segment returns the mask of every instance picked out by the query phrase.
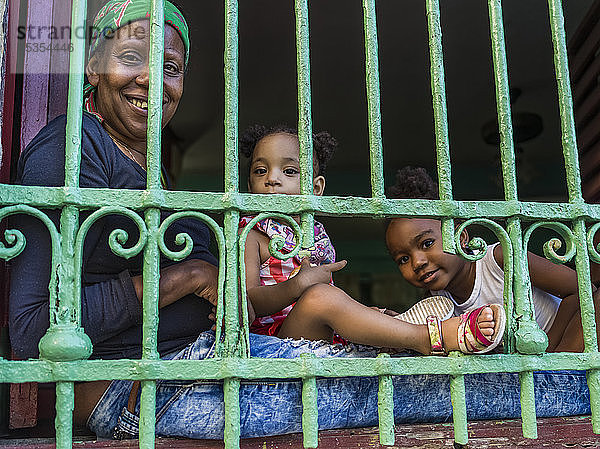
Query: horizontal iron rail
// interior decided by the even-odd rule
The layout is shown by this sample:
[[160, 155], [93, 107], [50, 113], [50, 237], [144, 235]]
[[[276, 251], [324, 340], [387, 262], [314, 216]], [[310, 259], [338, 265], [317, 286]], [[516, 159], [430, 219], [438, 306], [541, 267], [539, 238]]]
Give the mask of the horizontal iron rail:
[[426, 374], [459, 375], [482, 373], [515, 373], [531, 371], [574, 370], [589, 370], [600, 369], [600, 353], [557, 353], [540, 355], [498, 355], [443, 357], [357, 358], [334, 359], [330, 358], [265, 359], [259, 358], [217, 358], [201, 360], [93, 360], [70, 362], [53, 362], [42, 360], [18, 361], [0, 360], [0, 382], [7, 383], [73, 381], [90, 381], [115, 379], [138, 380], [221, 380], [226, 378], [253, 379], [267, 379], [264, 373], [269, 373], [268, 379], [297, 379], [309, 377], [373, 377], [385, 375], [417, 375]]
[[228, 193], [206, 192], [94, 189], [96, 188], [74, 189], [59, 187], [6, 186], [0, 194], [0, 206], [25, 205], [46, 209], [61, 208], [66, 205], [73, 205], [83, 209], [93, 209], [118, 204], [123, 207], [138, 210], [154, 207], [172, 211], [189, 210], [201, 210], [207, 212], [221, 212], [232, 209], [251, 213], [272, 212], [291, 214], [313, 211], [317, 214], [344, 217], [424, 216], [438, 218], [449, 217], [467, 219], [478, 217], [502, 219], [513, 217], [534, 220], [542, 219], [558, 221], [582, 218], [600, 221], [600, 204], [548, 202], [508, 201], [464, 201], [450, 200], [386, 199], [346, 196], [278, 195], [268, 196], [246, 193]]

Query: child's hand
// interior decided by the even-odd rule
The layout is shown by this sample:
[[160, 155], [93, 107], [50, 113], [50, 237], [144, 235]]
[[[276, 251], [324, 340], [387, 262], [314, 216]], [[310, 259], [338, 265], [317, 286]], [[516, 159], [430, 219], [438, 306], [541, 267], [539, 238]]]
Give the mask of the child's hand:
[[311, 266], [308, 258], [304, 258], [301, 263], [300, 270], [292, 279], [297, 283], [298, 291], [299, 292], [297, 296], [299, 296], [308, 288], [313, 285], [320, 283], [328, 284], [331, 281], [332, 273], [340, 270], [348, 264], [346, 260], [339, 261], [334, 263], [317, 266]]

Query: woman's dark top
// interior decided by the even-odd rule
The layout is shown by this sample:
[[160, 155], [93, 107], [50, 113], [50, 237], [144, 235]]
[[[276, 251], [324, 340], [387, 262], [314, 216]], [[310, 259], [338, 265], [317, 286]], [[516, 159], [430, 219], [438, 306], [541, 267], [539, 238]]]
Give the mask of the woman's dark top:
[[[142, 273], [143, 251], [136, 257], [125, 259], [114, 254], [109, 247], [109, 234], [115, 229], [124, 229], [130, 236], [125, 246], [129, 247], [136, 243], [140, 232], [131, 220], [121, 215], [111, 215], [98, 220], [90, 229], [84, 243], [82, 282], [82, 324], [94, 347], [92, 358], [137, 358], [141, 356], [142, 324], [142, 306], [135, 293], [131, 277]], [[38, 342], [49, 326], [49, 281], [51, 261], [51, 242], [46, 227], [37, 219], [27, 215], [14, 216], [9, 227], [22, 231], [26, 239], [25, 250], [11, 262], [11, 278], [9, 308], [9, 327], [12, 349], [18, 358], [38, 357]], [[91, 187], [125, 189], [145, 189], [147, 172], [121, 152], [95, 117], [84, 112], [83, 121], [80, 187]], [[65, 132], [66, 118], [63, 114], [42, 129], [22, 153], [18, 163], [16, 184], [34, 186], [64, 186]], [[213, 324], [207, 319], [212, 306], [207, 301], [194, 295], [189, 295], [159, 310], [158, 349], [163, 354], [183, 348]], [[189, 258], [201, 259], [217, 265], [216, 259], [209, 251], [210, 234], [208, 228], [199, 220], [185, 219], [176, 221], [166, 232], [165, 241], [170, 250], [182, 249], [174, 245], [175, 235], [186, 231], [193, 238], [194, 246]], [[48, 215], [58, 228], [60, 210], [45, 210]], [[175, 262], [161, 256], [161, 269]], [[91, 212], [81, 212], [82, 222]], [[169, 214], [162, 213], [163, 220]]]

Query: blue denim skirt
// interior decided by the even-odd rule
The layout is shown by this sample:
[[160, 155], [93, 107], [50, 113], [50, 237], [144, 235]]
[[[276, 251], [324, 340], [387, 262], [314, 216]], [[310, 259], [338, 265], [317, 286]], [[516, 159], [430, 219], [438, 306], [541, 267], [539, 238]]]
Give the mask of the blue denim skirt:
[[[210, 380], [183, 381], [161, 380], [157, 382], [156, 433], [161, 436], [175, 436], [204, 439], [222, 439], [224, 428], [224, 408], [222, 382]], [[246, 380], [241, 383], [240, 394], [241, 437], [256, 437], [300, 432], [302, 412], [301, 381]], [[378, 421], [377, 399], [378, 381], [372, 377], [353, 377], [349, 378], [317, 378], [319, 429], [329, 429], [374, 426]], [[417, 376], [393, 376], [395, 423], [432, 422], [445, 422], [452, 419], [449, 379], [447, 375], [421, 375]], [[520, 417], [520, 388], [517, 374], [507, 373], [465, 375], [467, 415], [469, 419], [499, 419]], [[583, 415], [590, 413], [590, 399], [584, 371], [546, 371], [534, 373], [536, 410], [539, 417]], [[88, 427], [100, 437], [111, 438], [121, 436], [136, 437], [138, 432], [139, 401], [133, 414], [126, 409], [132, 385], [131, 381], [117, 380], [112, 382], [88, 419]], [[377, 349], [355, 345], [344, 346], [304, 340], [296, 340], [251, 334], [251, 356], [266, 358], [294, 358], [304, 353], [311, 353], [318, 357], [373, 357], [377, 355]], [[191, 344], [182, 351], [167, 358], [199, 360], [212, 357], [214, 348], [214, 332], [204, 332]]]

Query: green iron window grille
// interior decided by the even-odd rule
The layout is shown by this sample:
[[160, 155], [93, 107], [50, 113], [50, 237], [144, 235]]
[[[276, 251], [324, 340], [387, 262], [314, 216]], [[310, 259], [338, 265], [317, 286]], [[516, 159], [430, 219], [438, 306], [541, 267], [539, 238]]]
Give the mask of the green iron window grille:
[[[155, 442], [155, 391], [157, 379], [215, 379], [224, 381], [225, 417], [225, 448], [239, 448], [240, 426], [239, 391], [241, 379], [278, 378], [302, 378], [304, 447], [318, 447], [316, 377], [371, 376], [379, 377], [379, 415], [380, 443], [394, 445], [393, 388], [390, 376], [438, 373], [450, 375], [455, 441], [467, 444], [467, 428], [464, 374], [481, 372], [519, 372], [524, 437], [537, 438], [533, 370], [587, 369], [594, 433], [600, 433], [600, 365], [592, 299], [589, 261], [600, 262], [592, 241], [600, 223], [586, 227], [586, 221], [600, 221], [600, 206], [586, 204], [582, 198], [561, 0], [548, 0], [561, 121], [563, 150], [568, 191], [568, 203], [523, 202], [518, 199], [501, 0], [488, 0], [505, 199], [501, 201], [459, 201], [453, 200], [441, 34], [439, 0], [426, 0], [440, 200], [389, 200], [384, 195], [378, 52], [375, 0], [363, 0], [370, 153], [371, 198], [312, 196], [312, 142], [308, 0], [295, 0], [301, 181], [300, 197], [265, 197], [239, 192], [238, 146], [238, 0], [225, 0], [225, 187], [222, 193], [164, 191], [160, 181], [160, 159], [164, 8], [162, 0], [152, 0], [147, 168], [147, 190], [79, 189], [84, 41], [77, 39], [70, 59], [64, 188], [2, 185], [0, 219], [22, 212], [39, 218], [48, 228], [52, 242], [51, 313], [49, 330], [40, 343], [41, 360], [19, 361], [0, 360], [0, 382], [56, 382], [56, 447], [71, 448], [74, 382], [113, 379], [142, 380], [139, 447], [152, 448]], [[305, 248], [313, 245], [313, 215], [384, 217], [403, 216], [427, 216], [441, 219], [446, 252], [461, 251], [455, 240], [463, 228], [475, 223], [489, 228], [502, 243], [505, 256], [505, 303], [510, 317], [521, 316], [519, 321], [509, 318], [505, 354], [495, 356], [390, 358], [339, 360], [304, 357], [292, 360], [272, 359], [267, 360], [248, 358], [248, 328], [238, 324], [238, 275], [244, 278], [243, 253], [245, 233], [238, 237], [239, 213], [262, 213], [269, 215], [301, 215], [301, 226], [294, 226]], [[122, 248], [124, 237], [118, 231], [112, 234], [111, 249], [120, 256], [144, 253], [143, 348], [142, 360], [88, 361], [91, 346], [80, 325], [81, 258], [86, 231], [98, 218], [110, 214], [121, 214], [133, 220], [141, 231], [139, 241], [129, 249]], [[171, 222], [185, 216], [204, 220], [216, 236], [219, 255], [219, 306], [217, 312], [217, 357], [205, 361], [160, 361], [157, 349], [159, 252], [175, 260], [185, 257], [185, 249], [176, 253], [165, 248], [164, 233]], [[541, 226], [556, 231], [567, 244], [564, 256], [557, 255], [557, 239], [550, 240], [545, 247], [545, 256], [560, 263], [574, 258], [579, 282], [585, 349], [584, 354], [546, 354], [540, 330], [533, 319], [526, 253], [531, 234]], [[8, 260], [21, 252], [27, 240], [16, 228], [5, 233], [7, 245], [0, 246], [0, 256]], [[72, 0], [72, 30], [86, 22], [87, 0]], [[61, 209], [60, 231], [39, 208]], [[223, 228], [202, 212], [223, 213]], [[160, 210], [178, 211], [161, 223]], [[79, 213], [83, 210], [95, 210], [80, 224]], [[455, 234], [454, 219], [465, 220]], [[505, 228], [492, 219], [506, 220]]]

